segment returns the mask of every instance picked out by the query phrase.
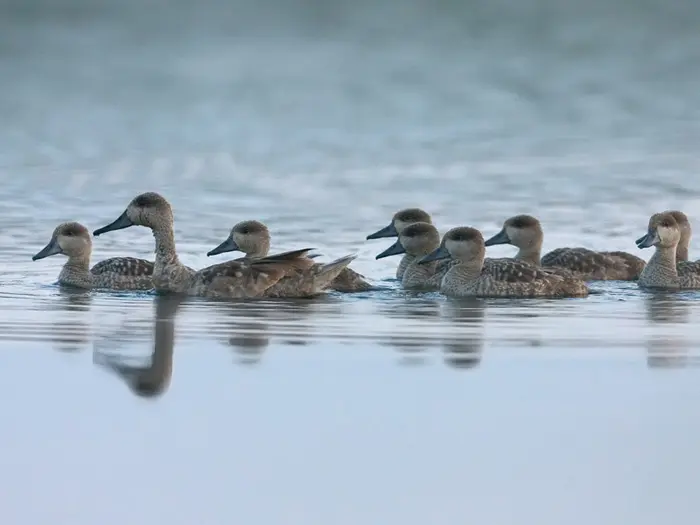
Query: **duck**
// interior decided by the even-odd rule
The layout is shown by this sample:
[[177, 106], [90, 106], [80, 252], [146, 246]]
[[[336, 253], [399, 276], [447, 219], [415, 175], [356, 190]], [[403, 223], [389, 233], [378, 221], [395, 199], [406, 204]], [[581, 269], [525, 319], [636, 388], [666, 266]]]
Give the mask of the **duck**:
[[[551, 273], [557, 273], [565, 277], [574, 277], [585, 281], [606, 280], [621, 280], [628, 281], [638, 279], [646, 263], [643, 259], [625, 252], [598, 252], [584, 248], [558, 248], [540, 257], [543, 240], [543, 231], [539, 220], [532, 216], [523, 214], [511, 217], [505, 221], [500, 232], [484, 242], [486, 247], [501, 244], [511, 244], [519, 248], [514, 260], [527, 262], [535, 266], [544, 268]], [[564, 269], [570, 272], [563, 272], [557, 269]]]
[[[407, 208], [398, 211], [394, 214], [390, 223], [386, 226], [366, 237], [367, 240], [397, 237], [404, 228], [412, 224], [420, 222], [425, 223], [432, 224], [432, 218], [427, 212], [419, 208]], [[401, 281], [407, 265], [413, 260], [410, 256], [403, 256], [396, 271], [396, 279]]]
[[588, 287], [581, 279], [567, 278], [547, 272], [529, 263], [511, 259], [492, 259], [490, 264], [484, 265], [485, 241], [480, 231], [471, 227], [463, 226], [448, 230], [438, 248], [420, 260], [418, 264], [427, 264], [434, 261], [451, 258], [457, 261], [446, 273], [441, 282], [440, 290], [444, 295], [454, 297], [498, 297], [523, 298], [542, 297], [561, 298], [588, 297]]
[[651, 216], [648, 223], [647, 233], [635, 241], [638, 248], [642, 249], [654, 246], [655, 251], [639, 277], [638, 285], [642, 288], [668, 290], [691, 289], [700, 289], [700, 267], [697, 263], [686, 261], [677, 261], [676, 253], [682, 234], [682, 228], [672, 213], [668, 212], [661, 212]]
[[689, 260], [689, 246], [692, 235], [692, 228], [689, 220], [686, 214], [678, 210], [668, 210], [662, 213], [668, 213], [672, 215], [676, 221], [680, 229], [680, 238], [676, 252], [676, 262], [684, 262]]
[[115, 257], [103, 260], [90, 268], [90, 263], [92, 248], [92, 240], [88, 229], [79, 222], [66, 222], [58, 225], [54, 230], [50, 240], [46, 246], [32, 257], [33, 261], [60, 254], [69, 257], [58, 276], [58, 283], [65, 286], [83, 289], [134, 290], [150, 290], [154, 288], [153, 283], [154, 263], [147, 260], [130, 257]]
[[[227, 239], [215, 248], [208, 252], [207, 257], [227, 252], [242, 251], [245, 255], [235, 260], [242, 261], [249, 261], [267, 256], [269, 252], [271, 237], [268, 227], [262, 222], [255, 220], [245, 220], [234, 225]], [[346, 266], [331, 283], [328, 288], [335, 291], [345, 293], [363, 292], [375, 289], [372, 285], [365, 280], [364, 276]], [[309, 258], [315, 258], [316, 254], [310, 254]]]
[[401, 280], [403, 288], [428, 291], [439, 290], [441, 281], [448, 268], [444, 261], [436, 261], [425, 264], [417, 264], [420, 259], [437, 249], [441, 242], [439, 232], [431, 223], [418, 222], [401, 229], [396, 242], [391, 246], [376, 256], [377, 260], [391, 256], [404, 254], [403, 260], [407, 261]]
[[155, 260], [153, 278], [155, 290], [160, 293], [170, 293], [219, 299], [242, 299], [270, 297], [266, 292], [282, 279], [289, 276], [296, 277], [294, 285], [284, 288], [285, 297], [311, 297], [323, 293], [333, 280], [357, 256], [349, 255], [318, 267], [313, 267], [313, 260], [306, 256], [313, 248], [307, 248], [280, 253], [249, 261], [230, 261], [195, 270], [181, 263], [177, 253], [174, 235], [174, 217], [171, 205], [166, 198], [155, 192], [147, 192], [134, 197], [120, 216], [109, 224], [94, 231], [95, 236], [133, 226], [143, 226], [151, 229], [155, 240]]

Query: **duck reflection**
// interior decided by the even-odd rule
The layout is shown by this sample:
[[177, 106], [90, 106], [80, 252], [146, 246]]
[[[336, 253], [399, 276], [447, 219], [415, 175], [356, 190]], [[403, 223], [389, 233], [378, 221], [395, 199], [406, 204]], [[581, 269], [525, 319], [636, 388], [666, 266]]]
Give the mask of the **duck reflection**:
[[399, 299], [380, 303], [377, 309], [380, 314], [395, 321], [390, 327], [391, 333], [386, 337], [380, 336], [380, 345], [391, 347], [400, 353], [399, 365], [408, 366], [419, 366], [427, 364], [428, 351], [437, 344], [435, 334], [440, 332], [440, 306], [442, 301], [436, 296], [414, 292], [407, 292]]
[[458, 369], [470, 369], [480, 366], [484, 344], [483, 327], [486, 308], [486, 302], [481, 299], [473, 298], [471, 299], [449, 300], [444, 304], [443, 313], [445, 321], [450, 324], [449, 330], [445, 330], [448, 335], [443, 337], [444, 362], [449, 366]]
[[675, 326], [690, 323], [691, 302], [680, 295], [672, 292], [652, 292], [645, 296], [646, 317], [652, 328], [652, 333], [647, 339], [647, 365], [651, 368], [681, 368], [693, 364], [689, 356], [692, 351], [693, 344], [687, 337], [679, 333], [668, 333]]
[[281, 338], [282, 345], [307, 345], [312, 335], [313, 326], [307, 321], [313, 313], [323, 307], [325, 316], [333, 312], [328, 311], [337, 301], [318, 298], [314, 300], [297, 299], [275, 300], [262, 300], [243, 302], [219, 302], [217, 308], [225, 315], [220, 324], [227, 336], [226, 343], [234, 348], [238, 363], [244, 365], [254, 365], [260, 362], [263, 354], [274, 338]]
[[52, 322], [50, 331], [52, 343], [57, 351], [69, 353], [84, 350], [91, 339], [90, 324], [87, 319], [92, 305], [93, 296], [90, 291], [78, 290], [66, 287], [60, 287], [57, 301], [51, 301], [51, 308], [59, 310], [63, 314], [60, 319]]
[[155, 398], [166, 392], [169, 387], [172, 374], [173, 356], [175, 333], [175, 319], [178, 310], [185, 298], [180, 296], [170, 295], [159, 295], [154, 298], [155, 309], [154, 334], [154, 348], [150, 359], [145, 363], [132, 364], [126, 356], [94, 350], [93, 355], [93, 362], [121, 378], [135, 395], [142, 397]]

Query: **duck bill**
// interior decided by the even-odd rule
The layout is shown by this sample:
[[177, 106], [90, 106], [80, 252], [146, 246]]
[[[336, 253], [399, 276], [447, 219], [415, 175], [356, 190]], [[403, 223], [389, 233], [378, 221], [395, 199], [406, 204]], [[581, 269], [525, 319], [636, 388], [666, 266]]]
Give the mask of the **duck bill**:
[[647, 234], [641, 237], [635, 241], [637, 247], [641, 249], [650, 247], [654, 245], [657, 240], [656, 234], [647, 233]]
[[369, 240], [383, 238], [394, 237], [398, 237], [398, 233], [394, 224], [393, 221], [390, 224], [374, 233], [367, 236], [366, 239]]
[[92, 235], [97, 236], [112, 231], [124, 229], [135, 225], [128, 216], [126, 211], [124, 211], [121, 216], [111, 223], [105, 226], [94, 231]]
[[223, 242], [215, 248], [207, 252], [207, 256], [211, 256], [223, 253], [235, 251], [239, 251], [240, 249], [236, 242], [230, 237]]
[[440, 246], [439, 248], [427, 255], [418, 261], [419, 264], [425, 264], [431, 262], [450, 258], [451, 257], [449, 252], [444, 246]]
[[505, 229], [502, 229], [499, 233], [484, 242], [486, 247], [496, 245], [507, 244], [511, 243], [509, 237], [507, 234]]
[[405, 248], [401, 245], [400, 241], [397, 240], [394, 244], [379, 254], [374, 258], [377, 260], [394, 255], [398, 255], [406, 253]]
[[43, 249], [32, 257], [33, 261], [39, 260], [53, 255], [62, 254], [63, 252], [58, 242], [57, 238], [53, 238]]

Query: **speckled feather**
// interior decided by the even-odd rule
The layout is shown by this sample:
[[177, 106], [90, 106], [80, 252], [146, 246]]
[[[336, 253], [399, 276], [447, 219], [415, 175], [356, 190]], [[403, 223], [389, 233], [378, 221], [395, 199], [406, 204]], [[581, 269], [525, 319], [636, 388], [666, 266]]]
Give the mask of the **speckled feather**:
[[272, 287], [284, 278], [302, 271], [307, 268], [310, 260], [306, 255], [310, 249], [302, 249], [275, 255], [268, 257], [246, 261], [228, 261], [205, 268], [193, 274], [187, 290], [188, 295], [196, 295], [214, 298], [235, 298], [268, 297]]
[[565, 247], [553, 250], [542, 257], [541, 262], [542, 267], [561, 267], [572, 271], [576, 277], [585, 280], [637, 280], [646, 263], [640, 258], [626, 252], [598, 252], [584, 248], [569, 248]]
[[91, 268], [90, 272], [93, 276], [94, 287], [124, 290], [148, 290], [153, 289], [153, 283], [154, 263], [144, 259], [129, 257], [115, 257], [101, 261]]
[[654, 252], [641, 274], [638, 283], [640, 287], [649, 288], [674, 290], [683, 289], [700, 289], [700, 265], [692, 262], [683, 261], [677, 262], [677, 248], [682, 237], [682, 230], [673, 212], [664, 212], [655, 214], [650, 217], [646, 235], [638, 241], [639, 248], [655, 247]]
[[460, 265], [454, 266], [445, 276], [442, 283], [441, 290], [444, 294], [454, 296], [496, 297], [584, 297], [588, 296], [588, 290], [584, 282], [578, 279], [569, 279], [553, 274], [527, 263], [509, 259], [491, 259], [485, 261], [481, 272], [476, 279], [471, 279], [461, 271]]
[[461, 297], [473, 296], [478, 297], [586, 297], [589, 292], [583, 280], [561, 277], [527, 262], [513, 259], [484, 259], [485, 243], [482, 234], [478, 230], [468, 227], [458, 227], [451, 230], [445, 234], [442, 245], [458, 263], [449, 269], [442, 281], [441, 292], [447, 295]]
[[[239, 250], [243, 251], [247, 255], [237, 259], [246, 261], [266, 256], [268, 255], [271, 238], [269, 230], [265, 224], [256, 220], [246, 220], [238, 223], [231, 229], [230, 240], [236, 234], [245, 235], [245, 243], [237, 244]], [[313, 288], [312, 283], [315, 278], [318, 282], [318, 272], [322, 272], [325, 264], [312, 261], [318, 254], [308, 255], [309, 264], [307, 269], [316, 268], [317, 274], [309, 273], [305, 281], [298, 275], [287, 276], [295, 279], [296, 285], [290, 282], [278, 283], [269, 293], [276, 297], [286, 293], [293, 293], [305, 296]], [[364, 276], [349, 268], [345, 267], [341, 269], [339, 274], [333, 279], [329, 285], [323, 285], [323, 290], [333, 290], [345, 293], [360, 292], [374, 289], [374, 287], [365, 280]], [[294, 292], [294, 286], [300, 287], [298, 291]]]

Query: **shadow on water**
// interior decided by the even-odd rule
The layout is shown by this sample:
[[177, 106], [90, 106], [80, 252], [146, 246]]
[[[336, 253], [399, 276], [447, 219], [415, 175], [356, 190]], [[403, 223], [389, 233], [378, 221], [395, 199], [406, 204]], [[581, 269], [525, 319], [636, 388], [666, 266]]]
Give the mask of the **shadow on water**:
[[673, 332], [673, 328], [688, 324], [691, 319], [691, 301], [681, 294], [665, 292], [650, 292], [644, 299], [646, 311], [646, 317], [652, 330], [647, 340], [647, 365], [651, 368], [683, 368], [700, 364], [692, 355], [694, 346], [694, 342], [690, 340], [686, 334]]
[[178, 296], [157, 296], [154, 301], [155, 311], [153, 332], [154, 336], [153, 350], [150, 358], [134, 364], [133, 360], [116, 352], [110, 353], [97, 349], [93, 350], [93, 362], [116, 375], [123, 380], [134, 394], [140, 397], [153, 398], [158, 397], [165, 393], [169, 387], [172, 374], [175, 333], [175, 319], [178, 311], [185, 298]]

